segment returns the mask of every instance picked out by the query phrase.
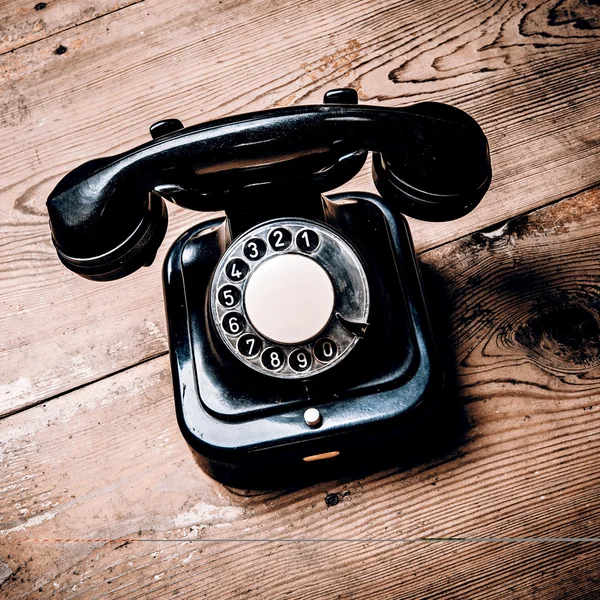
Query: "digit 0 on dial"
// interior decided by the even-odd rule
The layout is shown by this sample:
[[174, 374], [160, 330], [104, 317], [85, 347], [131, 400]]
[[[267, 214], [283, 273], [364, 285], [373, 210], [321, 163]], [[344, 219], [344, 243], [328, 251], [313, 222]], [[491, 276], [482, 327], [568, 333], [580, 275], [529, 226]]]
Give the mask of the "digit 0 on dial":
[[337, 352], [337, 346], [335, 342], [331, 339], [324, 338], [326, 339], [321, 339], [316, 342], [314, 348], [314, 353], [317, 359], [323, 363], [327, 363], [335, 359]]
[[[213, 324], [220, 338], [235, 357], [252, 369], [268, 376], [285, 379], [307, 378], [332, 368], [346, 357], [358, 341], [358, 336], [351, 332], [348, 323], [357, 324], [355, 331], [364, 331], [368, 324], [369, 290], [363, 266], [356, 252], [342, 236], [323, 223], [291, 218], [274, 220], [254, 227], [233, 240], [222, 256], [215, 270], [210, 291], [210, 307]], [[294, 324], [303, 324], [299, 334], [294, 333]]]

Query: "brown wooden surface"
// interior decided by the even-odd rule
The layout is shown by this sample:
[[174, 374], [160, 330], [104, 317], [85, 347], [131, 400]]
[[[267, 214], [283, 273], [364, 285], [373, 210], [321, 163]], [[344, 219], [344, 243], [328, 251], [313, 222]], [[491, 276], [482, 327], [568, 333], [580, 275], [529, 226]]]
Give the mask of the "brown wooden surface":
[[93, 1], [51, 0], [47, 2], [25, 2], [21, 0], [3, 0], [0, 4], [0, 54], [8, 52], [82, 24], [143, 0], [99, 0]]
[[[562, 198], [597, 184], [599, 168], [600, 9], [593, 1], [473, 2], [294, 1], [52, 2], [35, 11], [35, 2], [0, 2], [0, 217], [0, 414], [9, 415], [0, 422], [0, 590], [7, 598], [238, 598], [583, 598], [600, 596], [599, 544], [591, 542], [400, 542], [421, 537], [600, 537], [600, 492], [598, 481], [600, 337], [599, 292], [600, 191]], [[464, 107], [483, 124], [491, 145], [495, 180], [482, 205], [466, 218], [447, 224], [412, 223], [415, 241], [422, 254], [436, 320], [449, 341], [442, 350], [451, 372], [459, 371], [456, 387], [463, 416], [460, 439], [432, 458], [417, 457], [395, 470], [269, 494], [244, 494], [213, 483], [197, 467], [177, 429], [173, 413], [160, 282], [160, 263], [170, 241], [202, 216], [170, 207], [170, 232], [155, 264], [118, 283], [85, 282], [60, 266], [49, 239], [44, 200], [60, 176], [84, 160], [145, 142], [149, 123], [171, 115], [190, 123], [252, 109], [318, 101], [328, 86], [353, 85], [365, 101], [393, 106], [434, 99]], [[348, 188], [373, 189], [367, 168]], [[339, 504], [326, 506], [328, 493], [339, 493]]]

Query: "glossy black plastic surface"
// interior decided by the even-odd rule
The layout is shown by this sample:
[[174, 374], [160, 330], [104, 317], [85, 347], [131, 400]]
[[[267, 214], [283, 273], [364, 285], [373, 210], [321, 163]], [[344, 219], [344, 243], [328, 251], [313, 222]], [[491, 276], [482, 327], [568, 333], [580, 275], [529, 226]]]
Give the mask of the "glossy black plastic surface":
[[[379, 197], [369, 194], [351, 193], [323, 199], [322, 221], [352, 241], [367, 269], [373, 302], [369, 330], [344, 363], [321, 375], [298, 381], [278, 380], [260, 375], [239, 362], [221, 343], [208, 316], [206, 305], [212, 271], [229, 242], [227, 219], [217, 219], [190, 229], [173, 245], [165, 262], [164, 285], [177, 413], [181, 430], [189, 444], [197, 451], [202, 467], [217, 478], [236, 485], [252, 485], [267, 473], [272, 480], [293, 469], [300, 475], [315, 467], [302, 458], [325, 452], [339, 451], [346, 458], [389, 443], [413, 428], [434, 408], [442, 392], [443, 376], [436, 357], [409, 229], [403, 216], [388, 209]], [[304, 423], [303, 412], [307, 407], [317, 407], [323, 416], [323, 424], [317, 430]]]
[[[164, 234], [164, 220], [152, 209], [149, 193], [202, 212], [223, 209], [230, 213], [242, 213], [278, 196], [283, 203], [290, 189], [321, 193], [347, 182], [362, 167], [368, 151], [373, 151], [375, 183], [387, 201], [406, 214], [428, 220], [445, 220], [460, 217], [478, 204], [490, 184], [491, 174], [487, 140], [476, 122], [464, 112], [440, 103], [423, 103], [401, 109], [353, 105], [357, 94], [347, 90], [333, 90], [326, 95], [327, 104], [276, 109], [232, 117], [182, 129], [175, 119], [155, 123], [152, 129], [154, 140], [122, 154], [91, 161], [70, 172], [54, 189], [47, 202], [54, 244], [64, 265], [88, 278], [114, 279], [151, 261]], [[121, 268], [131, 258], [129, 268]]]

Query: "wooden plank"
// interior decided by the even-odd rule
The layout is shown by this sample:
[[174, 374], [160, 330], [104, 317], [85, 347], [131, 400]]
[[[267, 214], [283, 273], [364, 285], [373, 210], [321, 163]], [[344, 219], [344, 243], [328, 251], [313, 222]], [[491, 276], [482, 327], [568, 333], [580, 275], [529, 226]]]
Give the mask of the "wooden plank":
[[[121, 282], [102, 285], [84, 281], [63, 270], [50, 244], [44, 201], [61, 174], [88, 158], [125, 149], [148, 138], [147, 125], [160, 117], [177, 116], [188, 124], [233, 113], [299, 102], [317, 102], [328, 87], [353, 84], [365, 101], [397, 105], [435, 99], [452, 103], [471, 112], [484, 125], [492, 147], [495, 177], [491, 193], [473, 214], [452, 224], [414, 224], [415, 243], [422, 250], [587, 187], [597, 181], [599, 61], [598, 29], [593, 28], [596, 7], [584, 5], [570, 8], [572, 19], [542, 0], [517, 6], [463, 0], [453, 3], [355, 2], [322, 0], [310, 3], [253, 1], [243, 3], [148, 0], [6, 55], [1, 59], [4, 91], [0, 105], [1, 222], [0, 294], [4, 358], [0, 367], [0, 412], [6, 414], [166, 351], [158, 266]], [[166, 247], [182, 229], [198, 220], [198, 215], [176, 211]], [[367, 170], [349, 187], [372, 188]], [[68, 49], [60, 57], [54, 53], [58, 42]]]
[[[438, 324], [451, 330], [451, 346], [443, 350], [451, 372], [457, 370], [463, 426], [459, 442], [427, 460], [417, 454], [401, 467], [365, 477], [320, 483], [304, 489], [265, 493], [245, 493], [216, 484], [199, 470], [178, 430], [174, 414], [167, 357], [161, 357], [3, 420], [0, 558], [5, 564], [4, 598], [129, 598], [401, 598], [591, 598], [600, 594], [598, 574], [600, 542], [547, 541], [551, 538], [600, 538], [600, 408], [600, 259], [600, 190], [591, 191], [514, 220], [499, 230], [480, 233], [425, 254], [428, 288], [445, 310]], [[496, 538], [547, 538], [540, 540], [502, 542]], [[455, 541], [400, 542], [431, 537]]]
[[0, 55], [7, 52], [50, 36], [120, 9], [143, 0], [107, 0], [76, 2], [68, 0], [55, 0], [48, 2], [37, 2], [30, 0], [6, 0], [0, 3]]

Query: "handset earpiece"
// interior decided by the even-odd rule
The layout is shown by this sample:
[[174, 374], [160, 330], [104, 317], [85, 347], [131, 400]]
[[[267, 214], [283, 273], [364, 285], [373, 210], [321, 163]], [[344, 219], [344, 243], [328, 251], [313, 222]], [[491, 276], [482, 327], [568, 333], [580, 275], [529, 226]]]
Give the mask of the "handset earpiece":
[[119, 177], [110, 180], [110, 166], [118, 157], [89, 161], [68, 174], [57, 186], [48, 199], [47, 203], [53, 242], [60, 260], [70, 270], [88, 279], [101, 281], [118, 279], [152, 263], [166, 233], [168, 221], [168, 215], [163, 198], [154, 192], [136, 188], [133, 181], [121, 181]]
[[372, 168], [375, 185], [384, 199], [396, 201], [400, 212], [417, 219], [429, 221], [448, 221], [462, 217], [474, 209], [484, 196], [491, 182], [491, 167], [487, 139], [476, 121], [465, 112], [445, 104], [430, 102], [408, 107], [407, 111], [425, 118], [415, 121], [413, 135], [401, 143], [398, 150], [393, 149], [373, 153]]
[[[108, 281], [125, 277], [143, 266], [151, 265], [167, 231], [168, 215], [164, 200], [157, 193], [151, 192], [130, 206], [135, 209], [126, 215], [114, 215], [99, 216], [93, 220], [92, 227], [88, 227], [84, 220], [67, 227], [65, 220], [58, 216], [61, 211], [68, 210], [66, 205], [48, 206], [53, 239], [59, 259], [70, 270], [88, 279], [98, 281]], [[99, 220], [105, 221], [106, 225], [102, 227], [97, 226]], [[122, 227], [123, 223], [128, 223], [128, 228]], [[98, 232], [107, 233], [99, 237]], [[57, 240], [61, 240], [60, 246]]]

